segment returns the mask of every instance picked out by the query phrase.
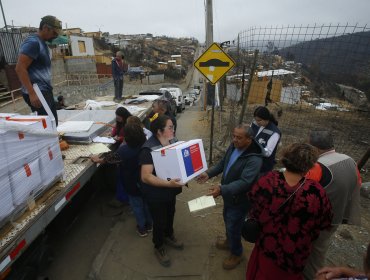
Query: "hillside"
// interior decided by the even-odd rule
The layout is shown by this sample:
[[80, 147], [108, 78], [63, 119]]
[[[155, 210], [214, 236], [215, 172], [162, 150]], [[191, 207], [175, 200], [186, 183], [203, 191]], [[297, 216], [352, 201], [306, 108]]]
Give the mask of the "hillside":
[[293, 60], [297, 63], [302, 63], [303, 68], [312, 76], [317, 78], [329, 80], [329, 81], [349, 85], [358, 88], [366, 93], [370, 101], [370, 31], [366, 32], [361, 32], [322, 39], [318, 39], [299, 43], [282, 49], [278, 52], [287, 60]]

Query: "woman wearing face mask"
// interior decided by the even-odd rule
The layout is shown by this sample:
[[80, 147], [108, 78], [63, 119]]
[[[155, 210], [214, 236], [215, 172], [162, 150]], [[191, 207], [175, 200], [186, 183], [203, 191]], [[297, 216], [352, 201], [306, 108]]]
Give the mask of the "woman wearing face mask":
[[171, 262], [164, 245], [170, 246], [179, 250], [183, 250], [183, 243], [178, 241], [175, 237], [173, 226], [175, 211], [176, 199], [176, 195], [180, 193], [183, 185], [179, 179], [164, 180], [156, 176], [152, 155], [151, 151], [165, 146], [170, 145], [170, 140], [174, 139], [174, 126], [169, 116], [156, 114], [151, 118], [150, 129], [153, 134], [144, 144], [140, 153], [139, 164], [141, 167], [141, 189], [148, 204], [153, 221], [153, 241], [155, 249], [154, 252], [160, 264], [166, 267], [170, 266]]
[[264, 174], [272, 170], [276, 162], [275, 157], [278, 144], [281, 138], [281, 133], [278, 127], [278, 123], [274, 116], [270, 112], [265, 106], [260, 106], [255, 109], [253, 116], [254, 116], [254, 120], [251, 125], [254, 135], [255, 140], [263, 147], [265, 152], [263, 164], [260, 171], [261, 174]]

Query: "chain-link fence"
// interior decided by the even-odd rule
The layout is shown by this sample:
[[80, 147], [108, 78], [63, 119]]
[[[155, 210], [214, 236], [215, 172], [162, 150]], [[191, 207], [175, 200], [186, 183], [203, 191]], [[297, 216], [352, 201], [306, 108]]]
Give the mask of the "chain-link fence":
[[282, 145], [307, 139], [310, 129], [328, 129], [334, 133], [336, 149], [351, 156], [356, 160], [360, 159], [369, 148], [370, 142], [370, 28], [357, 26], [325, 25], [309, 26], [265, 27], [253, 28], [240, 32], [227, 52], [235, 59], [237, 65], [227, 77], [227, 95], [232, 104], [231, 108], [236, 111], [230, 114], [234, 118], [227, 123], [238, 121], [235, 116], [241, 112], [241, 105], [245, 99], [247, 105], [243, 119], [247, 122], [251, 122], [254, 109], [260, 105], [265, 105], [277, 116], [282, 134]]

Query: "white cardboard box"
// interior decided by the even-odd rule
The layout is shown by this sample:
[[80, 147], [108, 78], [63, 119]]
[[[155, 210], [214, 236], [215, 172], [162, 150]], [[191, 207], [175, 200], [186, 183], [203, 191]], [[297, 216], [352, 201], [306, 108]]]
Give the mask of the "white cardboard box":
[[62, 155], [59, 144], [56, 138], [54, 143], [43, 147], [39, 150], [40, 170], [41, 177], [42, 183], [39, 187], [35, 189], [35, 193], [42, 191], [49, 187], [51, 183], [62, 176], [64, 171], [64, 166], [63, 162]]
[[0, 223], [10, 215], [14, 209], [12, 194], [10, 184], [9, 178], [8, 171], [7, 169], [4, 169], [0, 170]]
[[0, 170], [5, 169], [7, 166], [7, 160], [5, 146], [5, 142], [6, 132], [0, 129]]
[[5, 121], [6, 119], [7, 118], [19, 115], [18, 113], [0, 113], [0, 121]]
[[207, 164], [202, 141], [200, 138], [188, 141], [181, 141], [171, 145], [155, 150], [151, 152], [154, 164], [156, 175], [161, 178], [166, 180], [179, 178], [182, 183], [186, 183], [203, 172], [207, 170]]
[[[15, 207], [24, 204], [28, 198], [34, 195], [34, 191], [41, 185], [41, 178], [40, 173], [39, 160], [36, 152], [36, 156], [31, 154], [28, 158], [23, 158], [16, 162], [16, 163], [9, 167], [10, 173], [10, 182], [13, 199], [13, 203]], [[22, 163], [20, 167], [20, 163]]]
[[6, 118], [6, 121], [5, 125], [7, 123], [11, 125], [19, 125], [20, 129], [24, 126], [24, 128], [33, 130], [34, 131], [52, 132], [54, 131], [54, 127], [52, 123], [52, 121], [49, 116], [45, 116], [23, 115], [15, 115], [17, 116], [13, 116]]
[[43, 147], [50, 143], [54, 143], [58, 136], [46, 135], [39, 135], [31, 133], [19, 131], [7, 131], [3, 136], [2, 140], [5, 148], [6, 161], [8, 164], [13, 166], [17, 161], [21, 160], [25, 157], [29, 157], [33, 153], [35, 158], [37, 157], [37, 153], [41, 147]]

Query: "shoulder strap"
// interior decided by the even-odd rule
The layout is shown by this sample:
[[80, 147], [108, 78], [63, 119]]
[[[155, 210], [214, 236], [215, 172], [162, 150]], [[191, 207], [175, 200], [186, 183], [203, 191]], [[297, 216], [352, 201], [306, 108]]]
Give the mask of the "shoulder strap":
[[292, 198], [301, 187], [305, 184], [306, 180], [306, 179], [305, 177], [303, 181], [300, 185], [284, 202], [280, 205], [276, 213], [279, 212], [280, 209]]

